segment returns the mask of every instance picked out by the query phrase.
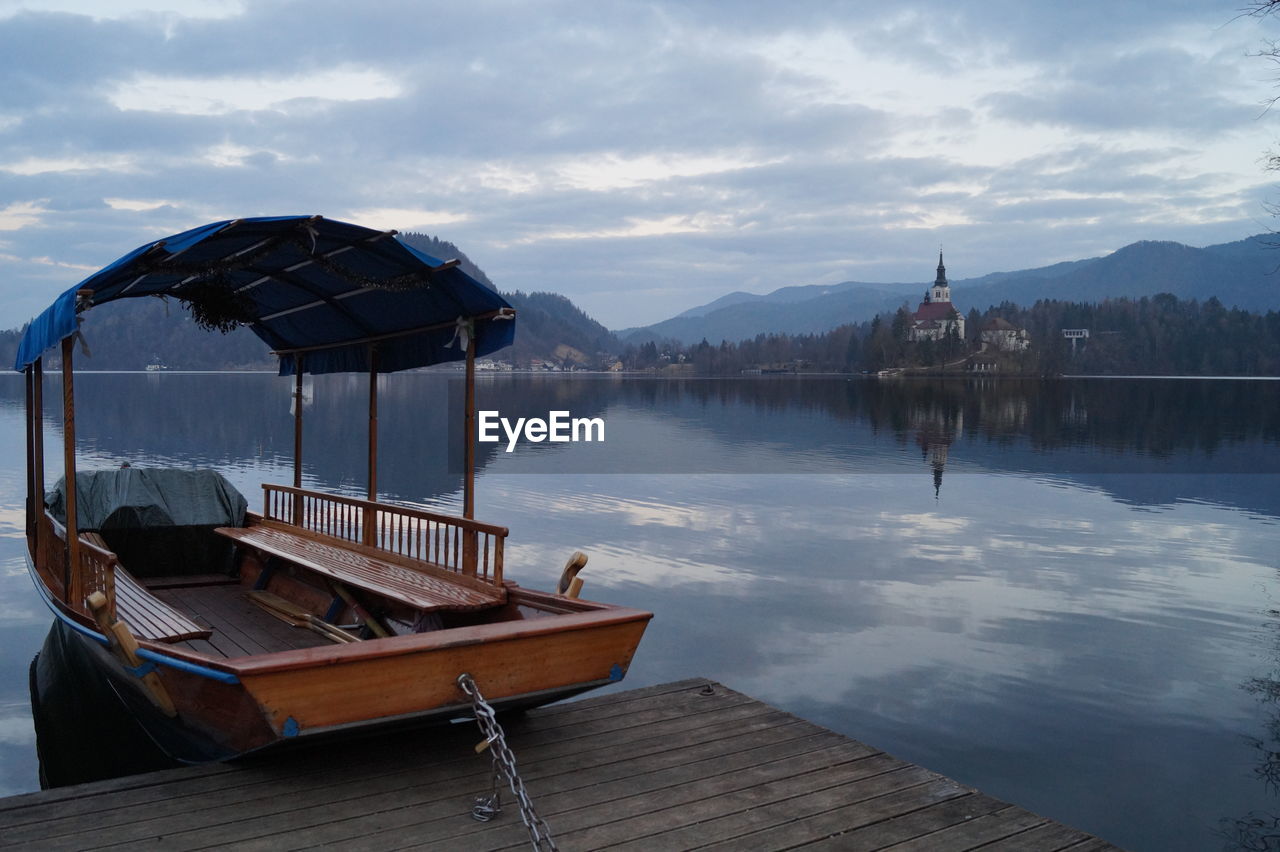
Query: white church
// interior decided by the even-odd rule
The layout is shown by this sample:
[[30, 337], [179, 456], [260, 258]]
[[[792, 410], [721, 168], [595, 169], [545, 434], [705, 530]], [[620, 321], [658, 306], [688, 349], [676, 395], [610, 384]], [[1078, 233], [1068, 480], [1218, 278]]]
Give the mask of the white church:
[[957, 308], [952, 304], [950, 288], [946, 277], [942, 254], [940, 250], [936, 278], [931, 288], [926, 291], [923, 299], [918, 308], [912, 315], [912, 324], [909, 330], [909, 340], [916, 341], [930, 339], [935, 341], [944, 339], [954, 329], [957, 336], [964, 339], [965, 319]]

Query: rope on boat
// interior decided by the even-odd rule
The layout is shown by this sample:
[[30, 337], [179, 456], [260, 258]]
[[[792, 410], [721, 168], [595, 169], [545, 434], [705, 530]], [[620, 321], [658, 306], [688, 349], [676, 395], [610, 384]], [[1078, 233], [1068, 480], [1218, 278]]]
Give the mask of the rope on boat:
[[547, 824], [535, 811], [524, 784], [517, 771], [514, 755], [506, 742], [504, 732], [496, 717], [496, 713], [484, 698], [473, 678], [466, 672], [457, 677], [457, 685], [471, 700], [476, 721], [486, 739], [476, 747], [477, 752], [489, 747], [494, 771], [492, 793], [476, 798], [471, 815], [477, 820], [485, 823], [501, 812], [500, 785], [504, 778], [519, 803], [521, 819], [529, 833], [530, 841], [535, 851], [559, 852]]

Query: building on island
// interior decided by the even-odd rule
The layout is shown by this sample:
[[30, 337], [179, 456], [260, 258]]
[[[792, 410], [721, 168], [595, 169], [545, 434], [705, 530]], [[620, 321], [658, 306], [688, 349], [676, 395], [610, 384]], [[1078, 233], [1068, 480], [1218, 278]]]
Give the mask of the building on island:
[[969, 370], [974, 373], [979, 373], [988, 374], [1000, 372], [1000, 363], [999, 359], [988, 355], [976, 355], [970, 360]]
[[1088, 328], [1067, 329], [1061, 329], [1064, 338], [1070, 340], [1072, 348], [1072, 353], [1075, 354], [1077, 348], [1077, 344], [1082, 344], [1090, 338], [1090, 332]]
[[909, 340], [916, 341], [930, 339], [935, 341], [944, 339], [954, 331], [957, 337], [963, 339], [965, 319], [951, 301], [950, 288], [946, 278], [942, 252], [940, 251], [936, 279], [931, 288], [926, 290], [923, 300], [916, 311], [911, 315], [912, 324], [909, 330]]
[[1018, 352], [1027, 350], [1030, 345], [1029, 335], [1026, 329], [1015, 325], [1000, 317], [994, 317], [982, 325], [979, 334], [980, 339], [984, 349], [989, 347], [999, 351], [1008, 352]]

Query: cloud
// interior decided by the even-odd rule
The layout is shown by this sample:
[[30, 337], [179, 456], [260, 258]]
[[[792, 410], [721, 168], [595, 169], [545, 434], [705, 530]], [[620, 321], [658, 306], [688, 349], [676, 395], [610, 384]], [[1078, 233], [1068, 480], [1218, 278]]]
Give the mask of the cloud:
[[10, 231], [19, 229], [39, 223], [43, 215], [50, 212], [35, 201], [12, 202], [5, 207], [0, 209], [0, 231]]
[[154, 0], [37, 0], [0, 0], [0, 18], [10, 17], [25, 12], [60, 12], [86, 16], [96, 19], [115, 19], [148, 15], [169, 15], [190, 18], [217, 18], [234, 16], [243, 12], [243, 3], [238, 0], [170, 0], [166, 2]]
[[366, 208], [351, 211], [349, 215], [355, 220], [368, 226], [385, 230], [411, 230], [443, 225], [447, 225], [466, 221], [468, 217], [466, 213], [458, 213], [435, 210], [403, 208]]
[[[1257, 232], [1268, 180], [1255, 161], [1270, 140], [1273, 116], [1256, 117], [1269, 83], [1243, 54], [1266, 32], [1256, 21], [1230, 23], [1235, 11], [1179, 1], [1154, 12], [1115, 4], [925, 3], [906, 8], [869, 3], [601, 4], [350, 4], [333, 0], [183, 4], [138, 0], [90, 7], [63, 0], [59, 5], [0, 3], [0, 196], [9, 256], [56, 259], [75, 268], [105, 264], [143, 241], [221, 217], [315, 212], [403, 230], [428, 229], [460, 245], [502, 288], [562, 291], [610, 326], [655, 321], [733, 290], [846, 280], [926, 280], [933, 272], [927, 255], [942, 240], [964, 276], [1103, 253], [1131, 238], [1181, 238], [1202, 244]], [[42, 263], [5, 261], [7, 315], [30, 315], [72, 281]]]
[[400, 84], [392, 77], [379, 71], [348, 66], [295, 77], [238, 77], [188, 78], [164, 76], [142, 76], [120, 83], [108, 96], [109, 102], [118, 109], [215, 116], [241, 110], [269, 110], [284, 112], [316, 103], [396, 98], [401, 94]]

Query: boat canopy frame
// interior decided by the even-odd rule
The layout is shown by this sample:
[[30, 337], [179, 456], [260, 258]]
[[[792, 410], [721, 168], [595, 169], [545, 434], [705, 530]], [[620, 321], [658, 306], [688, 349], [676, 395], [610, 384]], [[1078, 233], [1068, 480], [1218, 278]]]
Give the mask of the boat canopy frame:
[[294, 374], [296, 355], [305, 354], [305, 373], [369, 371], [372, 359], [370, 345], [377, 344], [377, 372], [392, 372], [462, 359], [471, 338], [480, 357], [512, 343], [514, 310], [498, 293], [464, 273], [458, 260], [441, 261], [395, 238], [396, 231], [381, 231], [315, 216], [248, 218], [215, 222], [138, 247], [64, 292], [28, 326], [19, 346], [14, 370], [22, 371], [45, 351], [79, 330], [79, 314], [93, 306], [123, 298], [153, 296], [177, 298], [187, 304], [198, 318], [251, 328], [280, 359], [280, 375]]
[[79, 560], [76, 491], [73, 349], [80, 330], [80, 315], [91, 307], [118, 299], [150, 296], [179, 298], [205, 328], [224, 330], [242, 325], [254, 331], [279, 359], [279, 375], [294, 377], [294, 487], [301, 487], [302, 443], [302, 379], [304, 373], [367, 372], [369, 377], [368, 500], [377, 501], [377, 375], [465, 359], [463, 517], [474, 518], [475, 416], [475, 360], [513, 342], [515, 310], [496, 292], [462, 271], [459, 260], [436, 259], [397, 239], [395, 230], [377, 230], [316, 216], [248, 217], [215, 222], [142, 245], [67, 290], [28, 325], [20, 342], [14, 369], [25, 374], [27, 385], [28, 536], [39, 536], [45, 489], [43, 463], [43, 354], [60, 346], [64, 424], [64, 465], [68, 497], [65, 577], [68, 583]]

